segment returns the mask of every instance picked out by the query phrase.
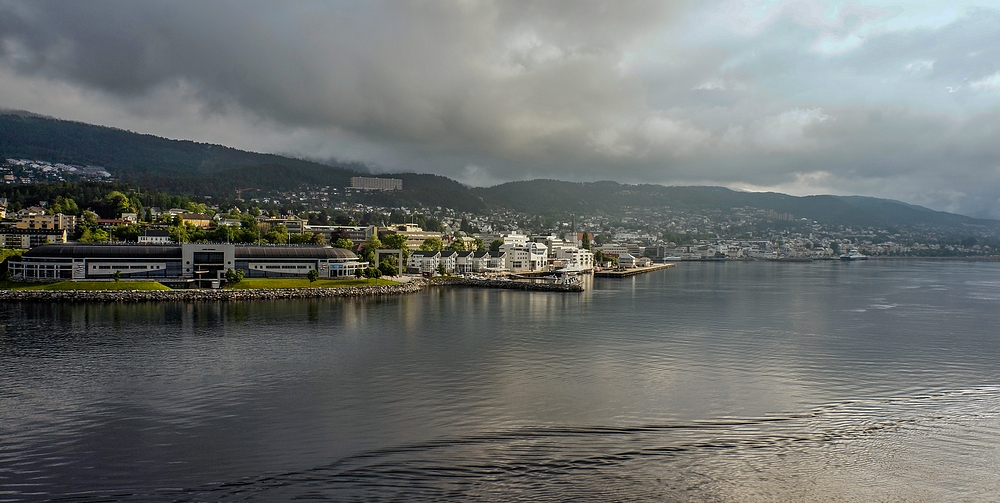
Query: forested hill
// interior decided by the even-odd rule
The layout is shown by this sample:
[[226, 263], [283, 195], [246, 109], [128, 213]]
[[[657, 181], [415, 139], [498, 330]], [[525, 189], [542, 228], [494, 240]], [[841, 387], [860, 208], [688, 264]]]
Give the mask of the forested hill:
[[112, 128], [19, 113], [0, 113], [0, 156], [106, 167], [116, 178], [159, 188], [200, 193], [222, 189], [228, 193], [237, 187], [294, 188], [303, 183], [345, 186], [351, 176], [358, 176], [356, 171], [276, 155], [247, 152], [223, 146], [169, 139]]
[[472, 189], [488, 203], [534, 214], [584, 214], [596, 212], [617, 213], [626, 208], [647, 208], [668, 207], [681, 210], [727, 210], [746, 207], [767, 210], [835, 225], [870, 226], [901, 226], [960, 227], [970, 225], [980, 225], [996, 228], [1000, 222], [973, 218], [929, 209], [892, 200], [857, 196], [834, 196], [828, 195], [800, 197], [777, 193], [740, 192], [721, 187], [642, 185], [625, 185], [610, 181], [579, 183], [550, 180], [534, 180], [507, 183], [487, 188]]
[[[356, 196], [356, 201], [385, 206], [446, 207], [461, 211], [479, 211], [489, 208], [507, 208], [531, 214], [561, 216], [599, 212], [614, 214], [636, 207], [726, 211], [742, 207], [768, 210], [835, 225], [865, 226], [998, 227], [999, 221], [974, 219], [890, 200], [865, 197], [819, 196], [797, 197], [783, 194], [739, 192], [719, 187], [669, 187], [658, 185], [625, 185], [610, 181], [584, 183], [544, 180], [511, 182], [487, 188], [470, 188], [445, 177], [428, 174], [405, 173], [386, 175], [403, 179], [404, 191]], [[247, 152], [223, 146], [168, 139], [111, 128], [17, 112], [0, 112], [0, 157], [103, 166], [120, 180], [173, 194], [233, 198], [236, 188], [259, 188], [261, 194], [295, 189], [304, 185], [344, 187], [364, 169], [355, 170], [276, 155]]]

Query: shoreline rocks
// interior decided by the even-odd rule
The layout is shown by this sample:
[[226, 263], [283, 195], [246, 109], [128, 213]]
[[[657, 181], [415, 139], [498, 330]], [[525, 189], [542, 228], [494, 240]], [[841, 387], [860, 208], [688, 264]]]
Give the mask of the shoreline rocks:
[[401, 285], [380, 285], [334, 288], [238, 289], [205, 290], [201, 289], [177, 290], [127, 290], [105, 291], [67, 290], [0, 290], [0, 301], [94, 302], [147, 302], [240, 301], [341, 297], [365, 297], [408, 294], [418, 292], [426, 287], [426, 281], [412, 281]]
[[418, 279], [399, 285], [382, 285], [329, 288], [224, 289], [146, 290], [0, 290], [0, 301], [15, 302], [19, 301], [34, 302], [90, 302], [113, 303], [158, 302], [239, 301], [348, 297], [367, 297], [397, 295], [416, 293], [430, 286], [449, 286], [556, 292], [580, 292], [584, 290], [581, 283], [567, 285], [546, 283], [450, 278], [430, 282]]

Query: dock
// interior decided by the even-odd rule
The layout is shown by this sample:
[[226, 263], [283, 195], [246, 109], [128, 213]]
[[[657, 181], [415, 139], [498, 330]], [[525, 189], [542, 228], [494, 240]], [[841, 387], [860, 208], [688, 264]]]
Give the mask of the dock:
[[657, 264], [645, 267], [639, 267], [621, 270], [610, 270], [596, 271], [593, 273], [594, 277], [609, 277], [620, 278], [642, 274], [664, 269], [676, 267], [676, 263], [667, 263], [665, 264]]

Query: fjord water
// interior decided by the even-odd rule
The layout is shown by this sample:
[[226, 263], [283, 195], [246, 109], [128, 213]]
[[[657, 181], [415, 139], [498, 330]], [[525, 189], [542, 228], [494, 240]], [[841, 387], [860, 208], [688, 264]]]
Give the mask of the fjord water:
[[870, 261], [862, 263], [682, 263], [677, 268], [620, 280], [594, 278], [582, 294], [441, 288], [403, 297], [231, 303], [109, 305], [13, 303], [0, 308], [0, 501], [284, 501], [300, 498], [336, 501], [994, 501], [1000, 494], [1000, 264], [950, 261]]

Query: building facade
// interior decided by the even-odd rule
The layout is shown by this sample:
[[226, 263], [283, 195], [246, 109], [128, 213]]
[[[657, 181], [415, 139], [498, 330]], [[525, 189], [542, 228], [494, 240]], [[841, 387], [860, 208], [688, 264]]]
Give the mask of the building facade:
[[349, 188], [361, 190], [370, 190], [389, 191], [402, 190], [402, 179], [388, 178], [360, 177], [351, 177]]
[[43, 246], [31, 249], [18, 260], [8, 262], [15, 278], [26, 280], [67, 279], [108, 279], [119, 273], [122, 278], [139, 278], [181, 280], [221, 280], [229, 269], [242, 269], [246, 277], [305, 277], [314, 269], [321, 278], [353, 277], [356, 270], [365, 268], [368, 263], [359, 261], [357, 256], [348, 250], [315, 246], [250, 246], [227, 244], [209, 244], [186, 243], [179, 245], [66, 244]]

